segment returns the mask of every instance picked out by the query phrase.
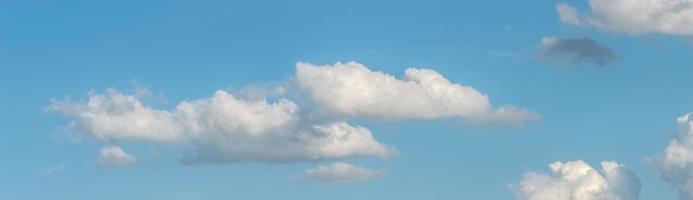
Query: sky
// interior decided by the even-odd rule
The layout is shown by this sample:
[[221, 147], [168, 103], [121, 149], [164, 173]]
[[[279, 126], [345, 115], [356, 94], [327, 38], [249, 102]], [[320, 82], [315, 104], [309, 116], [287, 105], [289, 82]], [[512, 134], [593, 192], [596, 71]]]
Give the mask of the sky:
[[693, 92], [689, 92], [693, 73], [693, 0], [454, 1], [156, 1], [36, 1], [0, 0], [0, 160], [0, 199], [399, 199], [513, 199], [540, 200], [693, 199], [693, 114]]

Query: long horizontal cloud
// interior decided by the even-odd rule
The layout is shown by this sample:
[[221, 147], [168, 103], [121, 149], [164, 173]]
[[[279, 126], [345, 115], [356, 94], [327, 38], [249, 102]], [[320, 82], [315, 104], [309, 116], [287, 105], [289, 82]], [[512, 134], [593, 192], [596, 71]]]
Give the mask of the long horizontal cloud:
[[551, 63], [566, 64], [585, 62], [601, 66], [608, 64], [615, 60], [616, 57], [614, 52], [610, 48], [591, 39], [583, 37], [573, 38], [544, 37], [541, 41], [537, 55], [540, 59]]
[[550, 164], [551, 173], [547, 174], [540, 172], [527, 172], [521, 182], [517, 185], [513, 187], [517, 198], [521, 200], [638, 200], [641, 187], [639, 179], [635, 174], [620, 164], [612, 161], [606, 161], [601, 163], [601, 168], [597, 169], [593, 167], [581, 160], [566, 162], [555, 162]]
[[315, 102], [328, 111], [350, 117], [359, 118], [394, 120], [403, 119], [426, 119], [452, 117], [456, 117], [473, 121], [497, 123], [514, 123], [518, 124], [538, 117], [538, 115], [530, 111], [512, 106], [505, 106], [494, 108], [486, 95], [471, 87], [453, 83], [435, 71], [427, 69], [408, 68], [401, 80], [387, 73], [371, 70], [362, 64], [355, 62], [348, 62], [321, 66], [305, 63], [297, 63], [296, 82], [300, 88], [309, 92]]
[[679, 36], [693, 36], [693, 4], [693, 0], [590, 0], [589, 5], [591, 9], [589, 12], [581, 13], [571, 6], [564, 4], [560, 4], [556, 6], [562, 22], [573, 25], [595, 27], [607, 31], [623, 33], [635, 35], [654, 33]]
[[283, 98], [273, 103], [266, 100], [244, 100], [224, 91], [218, 91], [211, 97], [193, 101], [183, 101], [171, 110], [158, 110], [145, 105], [134, 95], [123, 94], [114, 90], [109, 90], [104, 94], [92, 93], [88, 101], [54, 101], [47, 109], [59, 113], [71, 118], [75, 129], [107, 142], [120, 141], [142, 141], [160, 143], [171, 143], [195, 147], [195, 151], [186, 153], [181, 161], [188, 164], [208, 163], [262, 162], [269, 163], [317, 160], [355, 156], [374, 156], [384, 158], [389, 156], [394, 152], [391, 148], [376, 141], [369, 130], [363, 127], [353, 126], [341, 121], [329, 122], [314, 122], [306, 121], [298, 114], [300, 109], [292, 102]]
[[[519, 124], [539, 116], [530, 111], [512, 106], [492, 106], [487, 96], [473, 88], [451, 82], [440, 74], [430, 69], [408, 69], [401, 80], [385, 73], [371, 70], [355, 61], [324, 66], [319, 66], [306, 63], [297, 63], [295, 76], [278, 90], [283, 92], [270, 95], [265, 92], [233, 93], [221, 90], [217, 91], [210, 97], [183, 101], [168, 109], [158, 109], [146, 104], [148, 91], [138, 87], [134, 95], [110, 89], [102, 93], [91, 92], [86, 100], [53, 100], [45, 110], [63, 115], [71, 120], [70, 126], [78, 132], [104, 142], [107, 146], [103, 149], [97, 163], [104, 166], [121, 166], [134, 163], [136, 158], [118, 146], [111, 145], [132, 142], [174, 145], [181, 148], [180, 162], [184, 164], [221, 164], [251, 162], [268, 163], [283, 163], [334, 160], [358, 156], [374, 157], [384, 159], [396, 154], [394, 148], [377, 141], [369, 129], [349, 124], [347, 120], [370, 119], [400, 120], [405, 119], [429, 119], [451, 117], [482, 123], [508, 123]], [[324, 174], [319, 172], [345, 169], [364, 175], [366, 171], [358, 167], [339, 163], [334, 165], [319, 167], [308, 174]], [[308, 94], [307, 102], [301, 97], [290, 94]]]
[[690, 113], [678, 118], [679, 132], [669, 143], [663, 154], [655, 157], [654, 160], [658, 167], [663, 179], [677, 190], [682, 200], [683, 199], [693, 199], [693, 113]]
[[384, 175], [384, 172], [373, 170], [368, 169], [358, 166], [343, 162], [338, 162], [327, 165], [320, 165], [315, 168], [306, 169], [304, 174], [301, 178], [308, 180], [314, 180], [322, 182], [331, 183], [348, 183], [360, 181], [364, 181], [368, 180]]

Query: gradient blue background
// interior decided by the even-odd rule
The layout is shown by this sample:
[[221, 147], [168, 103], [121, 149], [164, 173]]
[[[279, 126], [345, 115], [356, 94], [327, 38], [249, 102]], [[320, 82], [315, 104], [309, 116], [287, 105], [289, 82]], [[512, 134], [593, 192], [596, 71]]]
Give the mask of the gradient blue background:
[[[571, 27], [561, 24], [554, 8], [558, 1], [264, 1], [62, 1], [0, 0], [0, 199], [399, 199], [513, 199], [507, 185], [518, 182], [526, 170], [546, 170], [549, 162], [583, 159], [595, 165], [604, 160], [615, 160], [626, 165], [638, 174], [642, 182], [641, 199], [676, 199], [675, 193], [660, 180], [655, 168], [646, 162], [646, 158], [661, 152], [676, 129], [675, 118], [693, 110], [693, 94], [690, 90], [693, 67], [690, 44], [684, 39], [655, 36], [632, 37]], [[178, 165], [176, 148], [163, 145], [127, 144], [140, 161], [134, 166], [116, 169], [100, 169], [93, 164], [101, 143], [88, 139], [78, 143], [67, 141], [61, 135], [66, 119], [41, 111], [53, 98], [84, 99], [88, 91], [114, 87], [125, 91], [133, 89], [133, 80], [150, 86], [153, 92], [163, 94], [169, 101], [156, 106], [167, 109], [182, 100], [207, 97], [218, 89], [232, 89], [254, 84], [277, 83], [291, 77], [297, 61], [325, 64], [353, 60], [361, 62], [373, 69], [399, 75], [409, 66], [433, 68], [453, 81], [471, 86], [487, 94], [496, 105], [511, 104], [529, 108], [541, 114], [544, 119], [519, 127], [471, 127], [454, 120], [412, 121], [403, 123], [359, 121], [355, 123], [371, 128], [381, 142], [394, 146], [401, 154], [389, 160], [356, 159], [352, 162], [389, 171], [389, 175], [369, 182], [344, 185], [333, 185], [295, 180], [310, 163], [279, 165], [254, 164], [185, 166]], [[617, 61], [605, 67], [584, 66], [560, 67], [538, 63], [533, 54], [541, 38], [548, 36], [588, 36], [613, 48], [618, 54]], [[41, 171], [61, 163], [66, 168], [49, 176], [40, 176]], [[574, 5], [585, 8], [585, 1], [569, 1]]]

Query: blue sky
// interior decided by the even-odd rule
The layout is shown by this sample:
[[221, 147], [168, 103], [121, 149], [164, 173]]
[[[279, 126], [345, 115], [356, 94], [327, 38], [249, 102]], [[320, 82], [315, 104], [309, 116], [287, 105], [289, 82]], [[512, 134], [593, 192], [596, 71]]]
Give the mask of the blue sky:
[[[602, 161], [617, 161], [635, 173], [641, 182], [640, 199], [677, 199], [677, 188], [661, 178], [657, 165], [646, 159], [662, 153], [678, 130], [676, 119], [693, 110], [693, 96], [689, 87], [693, 73], [690, 40], [691, 33], [671, 33], [654, 28], [635, 33], [588, 25], [573, 25], [561, 21], [555, 6], [563, 2], [583, 11], [590, 8], [587, 1], [266, 1], [128, 1], [106, 2], [84, 1], [24, 1], [0, 0], [0, 121], [0, 159], [0, 199], [438, 199], [519, 199], [508, 185], [521, 182], [526, 171], [549, 172], [547, 164], [557, 161], [583, 160], [596, 167]], [[357, 156], [335, 159], [385, 173], [373, 179], [345, 184], [334, 184], [300, 179], [305, 169], [332, 163], [333, 159], [276, 163], [251, 162], [182, 166], [178, 160], [185, 148], [175, 144], [140, 141], [117, 142], [129, 153], [137, 156], [137, 162], [120, 167], [103, 167], [96, 163], [101, 148], [108, 143], [82, 132], [83, 140], [73, 141], [65, 135], [79, 131], [66, 127], [73, 118], [45, 111], [53, 99], [89, 100], [89, 91], [100, 93], [112, 87], [125, 94], [133, 92], [136, 85], [146, 85], [154, 96], [166, 99], [152, 103], [152, 109], [172, 109], [180, 102], [210, 97], [218, 90], [237, 91], [248, 86], [280, 85], [295, 79], [297, 62], [330, 65], [340, 62], [355, 61], [375, 70], [401, 77], [409, 67], [433, 69], [452, 82], [471, 87], [487, 95], [494, 106], [513, 105], [528, 109], [542, 117], [517, 126], [477, 125], [462, 117], [445, 117], [429, 119], [382, 120], [354, 117], [346, 119], [351, 124], [368, 128], [379, 142], [393, 147], [398, 153], [387, 159]], [[567, 38], [588, 38], [613, 51], [616, 59], [603, 66], [559, 58], [560, 63], [543, 61], [536, 53], [546, 37]]]

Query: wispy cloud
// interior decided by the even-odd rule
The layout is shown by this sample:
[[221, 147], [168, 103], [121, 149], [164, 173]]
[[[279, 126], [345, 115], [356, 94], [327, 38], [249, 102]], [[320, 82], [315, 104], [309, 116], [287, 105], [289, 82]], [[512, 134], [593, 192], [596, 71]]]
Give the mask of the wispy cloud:
[[59, 163], [59, 164], [52, 166], [39, 172], [39, 175], [42, 176], [50, 176], [58, 172], [65, 170], [66, 166], [64, 163]]
[[315, 168], [307, 169], [301, 179], [309, 180], [313, 180], [322, 182], [327, 183], [349, 183], [369, 180], [380, 176], [385, 175], [385, 172], [368, 169], [358, 166], [343, 162], [338, 162], [327, 165], [320, 165]]

